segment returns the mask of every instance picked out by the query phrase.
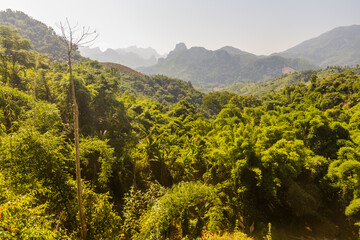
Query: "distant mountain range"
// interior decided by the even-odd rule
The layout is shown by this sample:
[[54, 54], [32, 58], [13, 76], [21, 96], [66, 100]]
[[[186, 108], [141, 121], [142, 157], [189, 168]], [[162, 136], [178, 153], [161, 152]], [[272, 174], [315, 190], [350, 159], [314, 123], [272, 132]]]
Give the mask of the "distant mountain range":
[[[273, 54], [269, 56], [258, 56], [229, 46], [213, 51], [200, 47], [187, 48], [185, 44], [179, 43], [166, 57], [159, 54], [152, 48], [139, 48], [135, 46], [119, 49], [108, 49], [102, 52], [100, 48], [80, 48], [81, 55], [75, 51], [74, 59], [81, 61], [86, 57], [103, 62], [119, 63], [135, 69], [146, 74], [162, 74], [192, 82], [198, 89], [209, 91], [221, 89], [235, 83], [263, 82], [281, 75], [303, 70], [310, 70], [337, 65], [342, 66], [346, 65], [353, 66], [360, 63], [360, 24], [346, 27], [338, 27], [315, 38], [306, 41], [283, 52]], [[39, 52], [46, 53], [51, 60], [65, 61], [66, 57], [65, 45], [53, 29], [21, 12], [9, 10], [0, 11], [0, 25], [5, 25], [17, 29], [20, 35], [31, 40], [32, 48]]]
[[163, 74], [183, 79], [188, 81], [192, 81], [194, 85], [203, 90], [214, 90], [235, 83], [262, 82], [284, 74], [290, 73], [303, 70], [309, 70], [331, 66], [354, 66], [360, 63], [360, 24], [346, 27], [338, 27], [315, 38], [305, 41], [298, 45], [283, 52], [273, 54], [269, 56], [259, 56], [228, 46], [215, 51], [211, 51], [200, 47], [193, 47], [189, 49], [182, 43], [178, 44], [174, 50], [164, 59], [160, 59], [156, 65], [137, 69], [145, 74]]
[[150, 47], [146, 48], [142, 48], [138, 47], [135, 45], [125, 48], [120, 48], [116, 50], [118, 51], [131, 52], [136, 54], [145, 59], [149, 59], [154, 57], [157, 59], [161, 57], [165, 57], [167, 55], [161, 55], [154, 49]]
[[[20, 11], [13, 11], [8, 9], [5, 11], [0, 11], [0, 25], [5, 25], [17, 30], [21, 36], [28, 38], [31, 42], [33, 49], [39, 52], [47, 54], [50, 59], [53, 60], [64, 61], [67, 57], [66, 49], [64, 44], [61, 39], [52, 28]], [[131, 46], [131, 47], [119, 49], [108, 49], [103, 52], [98, 47], [94, 48], [84, 47], [79, 49], [80, 54], [75, 51], [73, 56], [75, 60], [84, 60], [85, 57], [102, 62], [110, 62], [119, 63], [134, 68], [141, 66], [149, 66], [157, 63], [157, 58], [164, 57], [151, 48], [139, 48], [135, 46]]]
[[302, 58], [307, 60], [322, 67], [333, 66], [341, 66], [348, 65], [352, 66], [360, 63], [360, 25], [352, 25], [354, 26], [340, 27], [336, 28], [323, 34], [318, 37], [305, 41], [283, 52], [272, 54], [275, 55], [290, 58]]
[[135, 68], [143, 66], [150, 66], [156, 64], [158, 58], [163, 57], [152, 48], [139, 48], [135, 46], [132, 46], [127, 48], [112, 49], [110, 48], [104, 51], [97, 47], [95, 48], [83, 47], [79, 49], [82, 56], [87, 57], [93, 60], [96, 60], [102, 62], [111, 62], [120, 64], [125, 65], [132, 68]]
[[205, 90], [215, 90], [236, 82], [251, 82], [264, 81], [280, 75], [289, 70], [298, 71], [308, 69], [316, 69], [317, 66], [303, 59], [289, 59], [279, 56], [257, 56], [253, 54], [245, 52], [235, 48], [227, 46], [215, 51], [208, 50], [202, 47], [193, 47], [188, 49], [184, 43], [178, 43], [174, 50], [170, 52], [166, 58], [160, 59], [156, 65], [137, 69], [146, 74], [162, 74], [190, 81], [199, 88]]

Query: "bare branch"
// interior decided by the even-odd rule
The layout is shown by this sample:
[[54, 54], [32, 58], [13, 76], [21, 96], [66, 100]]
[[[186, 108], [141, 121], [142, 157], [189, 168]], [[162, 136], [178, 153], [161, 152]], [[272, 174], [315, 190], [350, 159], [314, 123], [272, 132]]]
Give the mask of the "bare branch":
[[[65, 25], [62, 21], [58, 26], [61, 30], [62, 34], [62, 38], [67, 45], [68, 47], [68, 51], [72, 51], [74, 47], [82, 47], [91, 45], [96, 39], [97, 39], [98, 35], [95, 30], [90, 30], [90, 27], [86, 27], [78, 28], [79, 24], [77, 23], [73, 26], [72, 26], [67, 18], [66, 17]], [[80, 34], [76, 34], [79, 33], [80, 31]]]

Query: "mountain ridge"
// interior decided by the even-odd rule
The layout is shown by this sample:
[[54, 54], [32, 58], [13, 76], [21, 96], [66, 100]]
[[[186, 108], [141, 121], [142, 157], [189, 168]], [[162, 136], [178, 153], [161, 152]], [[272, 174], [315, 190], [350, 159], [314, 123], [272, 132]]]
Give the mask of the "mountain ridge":
[[184, 43], [180, 43], [175, 46], [174, 50], [168, 54], [167, 58], [159, 59], [158, 63], [152, 66], [139, 68], [137, 70], [146, 74], [162, 74], [192, 82], [196, 86], [202, 88], [206, 91], [224, 87], [236, 82], [251, 82], [264, 81], [281, 75], [283, 68], [288, 67], [297, 70], [314, 69], [318, 67], [309, 62], [301, 59], [289, 59], [279, 56], [259, 56], [228, 46], [215, 50], [208, 50], [203, 47], [195, 47], [187, 48]]
[[96, 60], [102, 62], [111, 62], [119, 64], [125, 65], [131, 68], [135, 68], [145, 66], [150, 66], [156, 64], [158, 58], [163, 57], [158, 53], [154, 49], [150, 47], [146, 48], [139, 48], [135, 46], [131, 46], [127, 48], [119, 48], [115, 49], [111, 48], [108, 48], [104, 51], [97, 47], [93, 48], [87, 47], [82, 47], [78, 50], [80, 50], [80, 54], [93, 60]]
[[138, 47], [135, 45], [124, 48], [119, 48], [115, 50], [119, 51], [131, 52], [136, 54], [145, 59], [153, 58], [154, 57], [157, 59], [161, 57], [163, 57], [163, 55], [159, 54], [156, 50], [151, 47], [144, 48]]
[[282, 52], [271, 54], [286, 57], [298, 57], [306, 59], [322, 67], [337, 65], [343, 66], [346, 65], [355, 65], [360, 63], [360, 25], [352, 25], [348, 26], [341, 26], [333, 29], [313, 38], [307, 40], [297, 45]]

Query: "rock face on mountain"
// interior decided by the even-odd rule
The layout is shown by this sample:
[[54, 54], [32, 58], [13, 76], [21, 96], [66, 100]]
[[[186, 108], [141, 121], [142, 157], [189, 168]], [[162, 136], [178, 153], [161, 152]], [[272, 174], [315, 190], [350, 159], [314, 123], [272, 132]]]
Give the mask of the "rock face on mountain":
[[224, 47], [215, 51], [208, 50], [202, 47], [193, 47], [188, 49], [184, 43], [179, 43], [168, 55], [166, 59], [160, 59], [156, 65], [137, 69], [145, 74], [162, 74], [193, 82], [195, 86], [201, 87], [209, 90], [229, 85], [235, 82], [246, 82], [263, 81], [281, 75], [284, 68], [288, 67], [295, 70], [314, 69], [316, 66], [307, 61], [299, 59], [288, 59], [277, 56], [262, 57], [231, 47]]
[[289, 49], [283, 52], [274, 54], [282, 57], [299, 58], [303, 58], [323, 67], [337, 65], [341, 66], [346, 65], [353, 65], [360, 64], [360, 25], [352, 25], [354, 26], [340, 27], [336, 28], [323, 34], [318, 37], [305, 41], [296, 46]]

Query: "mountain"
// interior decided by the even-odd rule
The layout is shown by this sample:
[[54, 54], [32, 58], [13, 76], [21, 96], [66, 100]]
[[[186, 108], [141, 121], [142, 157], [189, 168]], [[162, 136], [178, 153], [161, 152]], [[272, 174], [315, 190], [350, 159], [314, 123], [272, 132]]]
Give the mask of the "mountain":
[[249, 55], [256, 56], [256, 55], [249, 53], [233, 47], [231, 46], [226, 46], [219, 49], [220, 50], [224, 50], [230, 54], [231, 55]]
[[[20, 11], [13, 11], [9, 9], [5, 11], [0, 11], [0, 25], [5, 25], [14, 29], [16, 29], [21, 36], [30, 40], [32, 45], [33, 49], [38, 52], [47, 54], [51, 61], [52, 60], [65, 61], [67, 58], [66, 46], [61, 39], [55, 32], [52, 28], [39, 21], [32, 18]], [[79, 60], [83, 59], [78, 52], [74, 52], [73, 56], [74, 60]]]
[[215, 90], [236, 82], [251, 82], [264, 81], [281, 75], [284, 68], [290, 68], [298, 71], [308, 69], [315, 69], [316, 66], [307, 61], [299, 59], [288, 59], [278, 56], [271, 56], [267, 57], [254, 55], [229, 46], [213, 51], [200, 47], [193, 47], [188, 49], [184, 43], [178, 43], [174, 50], [170, 52], [166, 58], [160, 58], [155, 66], [139, 68], [138, 71], [148, 74], [162, 74], [182, 79], [191, 82], [200, 89], [205, 90]]
[[340, 27], [336, 28], [317, 37], [303, 42], [283, 52], [273, 54], [280, 56], [290, 58], [303, 58], [323, 67], [338, 65], [342, 66], [347, 65], [353, 65], [360, 64], [360, 25], [352, 25], [354, 26]]
[[102, 55], [101, 54], [103, 53], [99, 47], [92, 48], [88, 47], [80, 47], [79, 50], [81, 54], [81, 55], [91, 58], [90, 56]]
[[122, 51], [135, 53], [136, 54], [144, 59], [149, 59], [154, 57], [157, 59], [164, 56], [159, 54], [156, 50], [150, 47], [146, 48], [140, 48], [134, 45], [127, 48], [121, 48], [116, 50]]
[[126, 48], [113, 49], [109, 48], [103, 52], [100, 48], [96, 47], [97, 48], [83, 47], [79, 49], [82, 56], [87, 57], [93, 60], [96, 60], [102, 62], [111, 62], [120, 64], [125, 65], [131, 68], [135, 68], [145, 66], [150, 66], [156, 64], [158, 58], [162, 56], [153, 49], [151, 48], [139, 48], [135, 46], [130, 47]]

